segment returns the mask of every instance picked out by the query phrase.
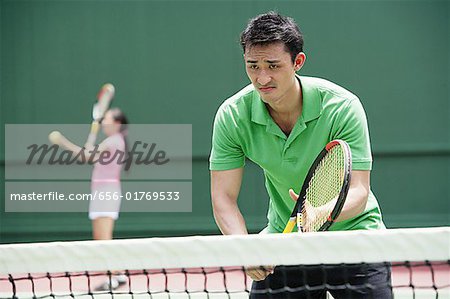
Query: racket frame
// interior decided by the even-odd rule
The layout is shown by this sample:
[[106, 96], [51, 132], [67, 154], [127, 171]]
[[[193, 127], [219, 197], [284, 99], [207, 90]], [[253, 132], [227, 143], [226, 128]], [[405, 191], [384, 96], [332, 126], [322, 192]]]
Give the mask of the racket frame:
[[344, 173], [343, 184], [335, 206], [324, 224], [320, 227], [318, 231], [325, 231], [333, 224], [339, 215], [345, 203], [349, 188], [350, 187], [352, 163], [351, 153], [349, 145], [344, 140], [333, 140], [326, 145], [325, 147], [318, 155], [311, 166], [304, 181], [302, 188], [287, 224], [283, 232], [284, 233], [291, 233], [296, 223], [299, 231], [297, 232], [303, 232], [302, 221], [302, 211], [307, 190], [309, 186], [309, 183], [314, 175], [316, 168], [329, 151], [336, 146], [342, 146], [344, 153]]
[[94, 103], [92, 112], [93, 120], [91, 125], [91, 129], [90, 134], [95, 135], [98, 133], [100, 125], [104, 117], [104, 115], [108, 109], [114, 97], [115, 93], [115, 89], [113, 85], [109, 83], [107, 83], [102, 86], [97, 96], [97, 101]]

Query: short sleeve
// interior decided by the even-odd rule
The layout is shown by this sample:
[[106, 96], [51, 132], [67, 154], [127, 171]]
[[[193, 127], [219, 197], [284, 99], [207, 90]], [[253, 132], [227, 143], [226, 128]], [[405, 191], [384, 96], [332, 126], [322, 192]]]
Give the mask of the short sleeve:
[[221, 107], [217, 113], [214, 121], [212, 139], [212, 147], [210, 157], [210, 170], [229, 170], [243, 167], [245, 164], [245, 156], [241, 146], [237, 139], [236, 132], [237, 126], [231, 115], [222, 107]]
[[353, 99], [348, 101], [340, 112], [332, 132], [332, 139], [340, 139], [345, 141], [349, 144], [352, 154], [352, 170], [371, 170], [372, 166], [372, 158], [369, 133], [366, 115], [363, 107], [361, 103], [358, 99]]

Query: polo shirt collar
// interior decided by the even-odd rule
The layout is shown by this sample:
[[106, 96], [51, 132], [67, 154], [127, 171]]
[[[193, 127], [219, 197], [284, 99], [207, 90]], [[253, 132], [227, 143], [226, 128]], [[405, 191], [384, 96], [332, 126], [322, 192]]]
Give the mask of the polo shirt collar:
[[[302, 113], [300, 117], [305, 123], [309, 121], [313, 120], [319, 117], [321, 113], [322, 109], [322, 102], [318, 90], [311, 84], [310, 79], [311, 78], [300, 76], [296, 74], [296, 76], [300, 83], [302, 92], [303, 100]], [[261, 99], [258, 92], [254, 90], [252, 102], [252, 111], [251, 120], [256, 123], [263, 125], [267, 125], [271, 117], [264, 103]]]
[[321, 96], [317, 88], [311, 83], [311, 78], [307, 77], [300, 76], [296, 74], [296, 76], [300, 82], [301, 86], [303, 101], [302, 112], [301, 117], [303, 118], [304, 122], [308, 122], [313, 120], [317, 118], [321, 115], [322, 109], [322, 103]]
[[252, 109], [251, 120], [256, 123], [263, 125], [267, 125], [271, 117], [264, 102], [261, 99], [256, 89], [255, 89], [253, 93], [252, 105]]

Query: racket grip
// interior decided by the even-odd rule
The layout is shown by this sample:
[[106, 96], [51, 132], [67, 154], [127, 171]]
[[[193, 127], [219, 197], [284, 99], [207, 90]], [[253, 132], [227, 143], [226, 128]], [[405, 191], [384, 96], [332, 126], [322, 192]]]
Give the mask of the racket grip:
[[288, 222], [284, 230], [283, 229], [283, 233], [291, 233], [296, 223], [296, 217], [291, 217]]
[[91, 129], [90, 134], [94, 134], [96, 135], [98, 133], [100, 124], [99, 121], [95, 120], [96, 121], [93, 121], [91, 125]]
[[296, 218], [297, 222], [296, 225], [297, 223], [298, 232], [301, 233], [303, 232], [303, 214], [301, 213], [297, 213], [297, 217]]

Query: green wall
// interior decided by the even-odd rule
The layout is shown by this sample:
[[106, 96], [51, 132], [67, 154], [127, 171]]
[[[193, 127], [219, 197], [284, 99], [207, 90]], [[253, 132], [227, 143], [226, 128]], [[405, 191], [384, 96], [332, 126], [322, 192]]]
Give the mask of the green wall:
[[[218, 233], [212, 215], [209, 192], [208, 156], [210, 148], [211, 124], [216, 110], [222, 101], [247, 84], [238, 38], [248, 19], [269, 10], [276, 10], [297, 20], [305, 36], [306, 65], [300, 74], [326, 78], [351, 90], [360, 97], [368, 115], [374, 158], [372, 187], [379, 200], [388, 227], [449, 225], [450, 175], [450, 134], [449, 59], [450, 47], [449, 1], [149, 1], [4, 1], [0, 2], [0, 91], [2, 123], [51, 124], [89, 123], [91, 106], [99, 87], [106, 82], [113, 82], [117, 88], [115, 104], [124, 109], [132, 123], [180, 123], [193, 125], [193, 212], [181, 214], [135, 213], [121, 215], [116, 228], [116, 237], [139, 237]], [[4, 196], [0, 196], [0, 243], [90, 238], [90, 224], [86, 214], [79, 213], [4, 213]], [[247, 164], [240, 204], [251, 231], [257, 231], [264, 226], [268, 199], [264, 189], [262, 172], [254, 165]], [[1, 156], [4, 161], [4, 131], [2, 130]], [[4, 182], [4, 162], [2, 162], [1, 177]]]

